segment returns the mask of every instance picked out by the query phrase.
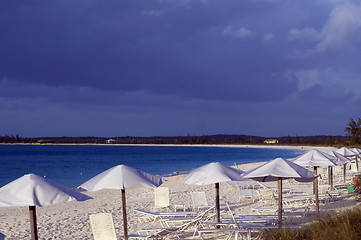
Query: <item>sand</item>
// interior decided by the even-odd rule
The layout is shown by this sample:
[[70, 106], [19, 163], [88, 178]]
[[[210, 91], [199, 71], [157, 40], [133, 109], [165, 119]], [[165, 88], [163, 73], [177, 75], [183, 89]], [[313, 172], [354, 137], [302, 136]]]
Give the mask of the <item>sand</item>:
[[[122, 208], [121, 195], [119, 190], [102, 190], [97, 192], [87, 193], [93, 199], [83, 202], [78, 202], [74, 201], [70, 202], [57, 204], [45, 207], [37, 207], [37, 219], [39, 239], [93, 239], [89, 218], [90, 214], [106, 212], [113, 215], [117, 236], [123, 236]], [[0, 233], [4, 234], [6, 240], [30, 239], [30, 228], [28, 207], [8, 207], [4, 208], [0, 208]], [[141, 223], [133, 210], [138, 208], [151, 211], [158, 209], [154, 209], [154, 189], [131, 189], [126, 191], [126, 195], [129, 233], [137, 233], [139, 229], [159, 227], [159, 223]], [[202, 191], [206, 192], [208, 203], [213, 204], [215, 193], [213, 185], [201, 186], [188, 186], [182, 182], [184, 175], [178, 175], [176, 176], [166, 177], [162, 186], [170, 187], [170, 210], [173, 210], [175, 204], [184, 204], [188, 210], [192, 207], [192, 201], [190, 196], [190, 192], [195, 191]], [[255, 203], [245, 202], [240, 202], [239, 197], [239, 188], [225, 183], [220, 183], [220, 197], [222, 208], [226, 201], [230, 203], [233, 213], [237, 216], [241, 214], [254, 214], [250, 208], [264, 206], [260, 201]], [[342, 190], [342, 195], [339, 200], [321, 204], [320, 209], [322, 214], [331, 213], [355, 206], [359, 204], [354, 195], [348, 194], [346, 190]], [[311, 210], [307, 217], [295, 220], [297, 222], [305, 222], [314, 220], [315, 216], [314, 210], [314, 206], [311, 206]], [[307, 189], [311, 188], [311, 184], [300, 184], [296, 186], [293, 182], [289, 183], [287, 181], [283, 187], [294, 187], [300, 189]], [[249, 170], [262, 164], [262, 163], [239, 164], [239, 168], [243, 170]], [[207, 239], [222, 239], [222, 236], [209, 234], [205, 235]], [[303, 149], [308, 150], [312, 147], [284, 147], [282, 148]], [[326, 152], [330, 150], [335, 150], [332, 148], [317, 148]], [[230, 217], [229, 212], [224, 212], [221, 217]], [[271, 183], [267, 186], [277, 186]], [[242, 146], [245, 147], [256, 147], [254, 146]]]

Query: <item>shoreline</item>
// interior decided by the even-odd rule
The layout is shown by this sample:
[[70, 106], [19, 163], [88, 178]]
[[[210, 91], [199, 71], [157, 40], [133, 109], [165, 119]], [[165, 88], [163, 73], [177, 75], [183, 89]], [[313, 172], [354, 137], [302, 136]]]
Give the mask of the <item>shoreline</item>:
[[[40, 239], [92, 239], [92, 233], [88, 215], [99, 213], [111, 213], [113, 217], [117, 237], [123, 235], [123, 222], [121, 206], [122, 206], [120, 190], [103, 189], [95, 192], [83, 192], [93, 198], [83, 202], [72, 201], [64, 203], [60, 203], [43, 207], [37, 207], [37, 215], [38, 231]], [[128, 189], [126, 195], [129, 233], [137, 233], [138, 230], [146, 228], [155, 228], [160, 227], [159, 222], [140, 222], [139, 216], [133, 209], [144, 209], [150, 211], [157, 211], [154, 207], [154, 190], [151, 188], [138, 188], [136, 189]], [[29, 216], [28, 207], [0, 207], [0, 232], [6, 236], [5, 239], [13, 240], [18, 239], [29, 239], [30, 234], [29, 227]], [[213, 184], [199, 186], [193, 185], [187, 185], [183, 182], [184, 174], [167, 177], [161, 186], [170, 188], [170, 208], [173, 212], [175, 204], [185, 204], [186, 209], [191, 209], [193, 205], [190, 196], [190, 192], [197, 191], [201, 191], [206, 193], [208, 204], [213, 204], [215, 196]], [[220, 183], [220, 192], [221, 208], [225, 207], [225, 202], [229, 202], [233, 212], [236, 216], [243, 215], [255, 214], [252, 210], [253, 207], [265, 207], [261, 201], [247, 203], [239, 201], [239, 188], [225, 183]], [[333, 214], [351, 207], [359, 205], [354, 195], [349, 195], [345, 190], [341, 199], [320, 204], [321, 215]], [[315, 210], [313, 205], [310, 205], [310, 211], [306, 217], [294, 219], [296, 224], [303, 224], [315, 220]], [[290, 187], [300, 190], [306, 190], [312, 188], [312, 184], [299, 183], [291, 181], [285, 181], [285, 188]], [[257, 167], [263, 163], [258, 163], [240, 164], [239, 168], [245, 171]], [[226, 236], [214, 234], [208, 234], [206, 239], [213, 240], [222, 239]], [[230, 217], [230, 213], [226, 211], [222, 214], [222, 218]], [[269, 187], [276, 187], [274, 182], [264, 183]], [[276, 206], [272, 204], [266, 206]]]
[[[123, 222], [121, 206], [122, 206], [120, 191], [118, 190], [105, 189], [94, 192], [85, 192], [85, 194], [94, 198], [83, 202], [78, 202], [74, 201], [37, 208], [38, 230], [40, 239], [92, 239], [92, 234], [89, 219], [89, 214], [104, 213], [112, 213], [117, 237], [123, 235], [122, 222]], [[145, 228], [155, 228], [160, 227], [159, 223], [149, 222], [145, 223], [140, 221], [134, 209], [144, 209], [150, 211], [156, 211], [154, 207], [154, 190], [151, 188], [128, 189], [126, 195], [129, 233], [135, 233], [139, 230]], [[189, 192], [201, 191], [206, 193], [208, 204], [213, 204], [215, 196], [214, 187], [212, 184], [199, 186], [193, 185], [186, 185], [183, 181], [184, 173], [171, 176], [166, 176], [161, 186], [169, 188], [170, 194], [170, 208], [173, 212], [175, 204], [184, 204], [186, 209], [191, 209], [193, 205]], [[29, 216], [28, 207], [2, 207], [0, 210], [0, 232], [6, 236], [5, 239], [13, 240], [18, 239], [29, 239], [30, 234], [29, 229]], [[252, 207], [263, 207], [263, 203], [260, 201], [249, 203], [240, 202], [239, 195], [239, 188], [225, 183], [220, 183], [220, 194], [221, 206], [224, 207], [226, 202], [230, 202], [233, 212], [236, 216], [254, 214]], [[359, 205], [354, 196], [349, 194], [344, 189], [341, 199], [324, 203], [320, 207], [322, 215], [333, 214], [347, 208]], [[220, 147], [269, 148], [305, 150], [316, 149], [327, 151], [333, 147], [301, 146], [229, 145], [195, 145], [198, 147]], [[312, 188], [312, 184], [289, 181], [285, 181], [284, 187], [305, 191]], [[310, 205], [310, 211], [307, 217], [294, 219], [297, 224], [301, 224], [313, 221], [315, 218], [315, 209], [313, 205]], [[263, 164], [263, 162], [238, 164], [238, 168], [244, 171], [250, 170]], [[226, 237], [215, 234], [215, 235], [210, 234], [207, 239], [217, 240]], [[221, 218], [226, 218], [230, 217], [230, 213], [224, 211]], [[269, 187], [276, 187], [275, 183], [264, 183]], [[157, 146], [176, 146], [174, 145], [154, 145]], [[123, 146], [125, 145], [113, 144], [117, 146]], [[272, 203], [268, 206], [275, 206]], [[350, 178], [347, 182], [351, 182]]]
[[213, 147], [236, 148], [262, 148], [269, 149], [267, 148], [276, 149], [288, 149], [293, 150], [291, 149], [302, 150], [311, 150], [316, 149], [324, 151], [328, 151], [332, 150], [337, 149], [337, 147], [328, 146], [324, 146], [296, 145], [284, 145], [262, 144], [254, 144], [256, 145], [250, 144], [212, 144], [108, 144], [104, 143], [100, 144], [82, 143], [44, 143], [40, 144], [36, 143], [0, 143], [0, 145], [4, 145], [25, 146], [29, 145], [30, 146], [137, 146], [148, 147], [146, 146], [153, 147]]

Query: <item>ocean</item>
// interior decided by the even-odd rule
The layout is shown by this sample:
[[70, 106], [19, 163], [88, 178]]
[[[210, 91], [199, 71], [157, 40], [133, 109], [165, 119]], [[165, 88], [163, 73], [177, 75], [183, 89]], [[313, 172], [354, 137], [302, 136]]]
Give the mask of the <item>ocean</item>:
[[251, 148], [200, 146], [135, 146], [113, 145], [0, 145], [0, 164], [2, 172], [0, 175], [0, 187], [26, 174], [31, 173], [46, 177], [56, 182], [69, 187], [76, 187], [89, 179], [105, 170], [117, 165], [122, 164], [139, 169], [152, 174], [165, 175], [175, 174], [179, 172], [185, 172], [211, 162], [220, 162], [224, 164], [229, 165], [267, 161], [280, 157], [287, 159], [303, 154], [302, 150], [271, 149], [269, 148]]

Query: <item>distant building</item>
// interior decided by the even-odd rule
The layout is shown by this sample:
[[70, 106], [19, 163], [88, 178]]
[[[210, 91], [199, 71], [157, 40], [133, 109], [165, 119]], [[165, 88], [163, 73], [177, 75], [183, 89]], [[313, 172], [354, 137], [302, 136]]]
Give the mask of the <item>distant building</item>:
[[266, 144], [276, 144], [280, 142], [276, 139], [267, 139], [263, 142]]
[[116, 143], [116, 140], [112, 139], [107, 139], [106, 142], [107, 144], [111, 144]]

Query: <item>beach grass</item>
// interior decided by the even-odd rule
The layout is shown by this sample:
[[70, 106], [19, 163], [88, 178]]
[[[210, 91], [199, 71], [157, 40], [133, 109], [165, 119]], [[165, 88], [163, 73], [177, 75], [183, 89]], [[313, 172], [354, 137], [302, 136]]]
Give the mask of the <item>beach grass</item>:
[[301, 228], [295, 229], [285, 228], [280, 230], [276, 229], [266, 230], [263, 231], [262, 239], [267, 240], [292, 240], [290, 239], [299, 240], [342, 240], [346, 239], [351, 240], [356, 240], [360, 239], [361, 233], [361, 207], [355, 207], [355, 208], [341, 212], [337, 214], [332, 215], [328, 215], [324, 217]]

